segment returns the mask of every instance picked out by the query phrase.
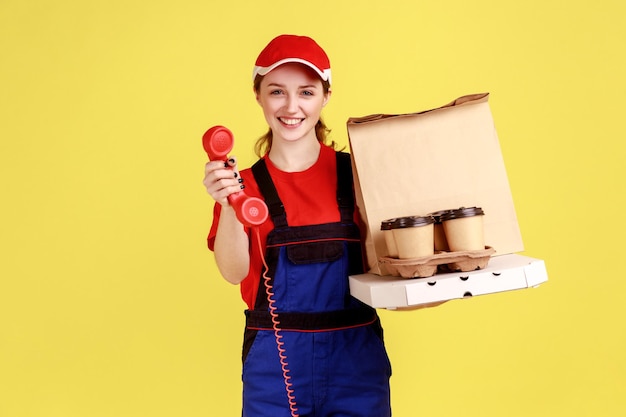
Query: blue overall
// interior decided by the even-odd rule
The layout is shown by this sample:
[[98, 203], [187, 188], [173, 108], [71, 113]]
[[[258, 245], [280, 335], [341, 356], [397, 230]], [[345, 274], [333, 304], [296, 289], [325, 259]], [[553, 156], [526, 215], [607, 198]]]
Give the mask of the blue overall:
[[[267, 237], [266, 261], [279, 321], [288, 370], [298, 415], [302, 417], [387, 417], [391, 415], [389, 385], [391, 368], [383, 342], [381, 325], [375, 310], [361, 303], [349, 294], [348, 275], [362, 272], [360, 233], [353, 220], [354, 202], [349, 154], [337, 152], [338, 202], [341, 220], [335, 223], [289, 227], [285, 212], [263, 159], [253, 166], [252, 171], [268, 206], [275, 227]], [[269, 310], [269, 304], [263, 277], [262, 276], [254, 310], [246, 310], [246, 326], [243, 350], [243, 417], [291, 417], [288, 396]]]

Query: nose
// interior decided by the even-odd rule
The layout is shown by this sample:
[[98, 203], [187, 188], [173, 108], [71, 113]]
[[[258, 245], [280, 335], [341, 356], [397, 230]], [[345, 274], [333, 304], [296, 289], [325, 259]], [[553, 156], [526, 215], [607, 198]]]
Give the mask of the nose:
[[291, 113], [295, 113], [297, 112], [299, 108], [297, 96], [290, 94], [289, 94], [287, 98], [286, 107], [287, 111]]

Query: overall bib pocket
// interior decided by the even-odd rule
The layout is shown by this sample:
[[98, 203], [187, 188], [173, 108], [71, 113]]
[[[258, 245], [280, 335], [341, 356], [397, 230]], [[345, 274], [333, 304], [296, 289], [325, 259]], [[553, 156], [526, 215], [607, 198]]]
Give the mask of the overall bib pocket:
[[325, 262], [332, 262], [341, 259], [344, 253], [344, 243], [340, 241], [323, 241], [319, 242], [314, 242], [302, 243], [294, 245], [290, 245], [286, 247], [286, 251], [289, 261], [297, 265], [301, 265]]

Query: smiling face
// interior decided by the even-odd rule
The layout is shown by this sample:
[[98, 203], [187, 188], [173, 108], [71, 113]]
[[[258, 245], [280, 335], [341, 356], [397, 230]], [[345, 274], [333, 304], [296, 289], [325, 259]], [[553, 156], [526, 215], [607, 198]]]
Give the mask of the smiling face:
[[273, 134], [274, 145], [282, 141], [293, 142], [301, 140], [317, 140], [315, 131], [315, 127], [320, 117], [321, 112], [330, 97], [330, 91], [325, 92], [321, 79], [313, 70], [303, 65], [295, 63], [289, 63], [278, 67], [264, 76], [256, 93], [256, 99], [263, 109], [265, 118]]

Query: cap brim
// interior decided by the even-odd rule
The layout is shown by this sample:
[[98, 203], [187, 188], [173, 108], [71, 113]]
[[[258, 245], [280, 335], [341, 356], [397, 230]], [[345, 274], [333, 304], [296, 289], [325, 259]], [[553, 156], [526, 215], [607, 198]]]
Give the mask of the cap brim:
[[276, 68], [284, 64], [289, 63], [299, 63], [307, 66], [314, 70], [319, 76], [323, 81], [328, 81], [330, 84], [331, 76], [330, 69], [321, 70], [316, 66], [308, 61], [298, 58], [288, 58], [279, 61], [268, 67], [255, 66], [253, 72], [253, 80], [259, 75], [263, 76], [267, 74]]

